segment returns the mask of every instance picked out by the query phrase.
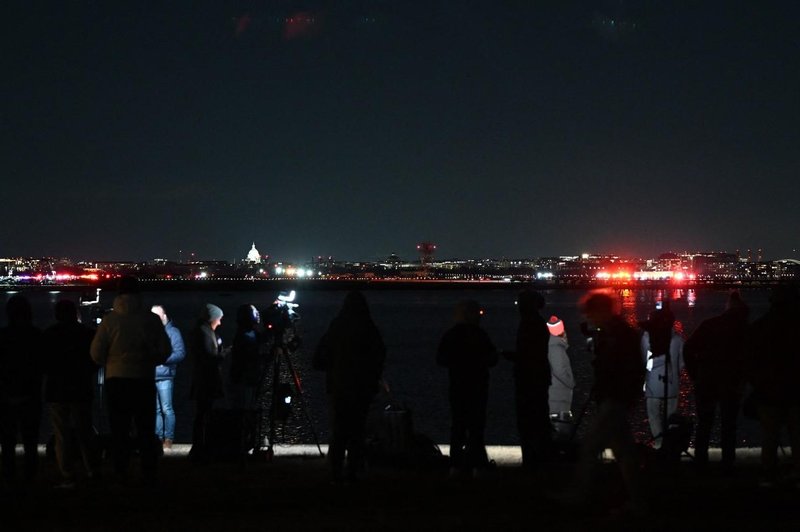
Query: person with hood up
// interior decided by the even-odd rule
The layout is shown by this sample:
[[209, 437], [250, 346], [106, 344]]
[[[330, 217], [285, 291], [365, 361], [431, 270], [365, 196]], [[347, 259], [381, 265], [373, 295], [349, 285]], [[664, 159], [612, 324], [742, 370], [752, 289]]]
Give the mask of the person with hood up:
[[265, 375], [265, 367], [268, 362], [268, 356], [266, 352], [268, 337], [259, 327], [261, 320], [260, 313], [253, 304], [244, 304], [237, 309], [236, 322], [237, 326], [230, 354], [231, 359], [229, 376], [231, 401], [233, 408], [245, 410], [251, 410], [256, 408], [257, 393]]
[[190, 456], [193, 460], [201, 462], [208, 458], [208, 449], [206, 443], [206, 432], [212, 409], [215, 400], [224, 397], [224, 392], [221, 366], [225, 356], [222, 346], [222, 340], [215, 332], [221, 324], [224, 313], [218, 306], [209, 303], [205, 305], [195, 326], [190, 332], [187, 338], [187, 346], [189, 355], [193, 363], [193, 374], [190, 397], [195, 403], [195, 414], [192, 435], [192, 447], [190, 451]]
[[36, 476], [38, 469], [38, 440], [41, 415], [42, 374], [43, 350], [41, 331], [33, 325], [31, 304], [24, 296], [17, 294], [7, 300], [6, 309], [8, 325], [0, 330], [0, 443], [2, 447], [2, 470], [4, 479], [8, 482], [14, 482], [16, 478], [16, 447], [17, 433], [21, 434], [25, 460], [25, 477], [30, 480]]
[[[680, 388], [680, 375], [684, 365], [683, 352], [684, 341], [677, 329], [678, 325], [667, 306], [653, 313], [648, 321], [643, 324], [644, 331], [641, 340], [641, 351], [646, 369], [645, 386], [645, 394], [648, 420], [652, 435], [654, 449], [661, 449], [664, 433], [669, 424], [668, 419], [677, 411]], [[665, 417], [665, 395], [666, 397], [666, 420]]]
[[551, 370], [551, 383], [548, 390], [549, 408], [550, 415], [557, 433], [563, 436], [568, 435], [572, 416], [571, 412], [573, 395], [575, 383], [568, 352], [569, 345], [563, 321], [554, 315], [548, 320], [547, 325], [550, 335], [548, 349], [548, 360]]
[[709, 443], [717, 405], [721, 421], [721, 433], [722, 467], [728, 471], [733, 467], [735, 459], [737, 421], [745, 384], [744, 367], [745, 360], [749, 309], [738, 292], [732, 292], [728, 299], [726, 309], [722, 314], [703, 321], [687, 340], [684, 346], [684, 359], [687, 371], [693, 383], [697, 417], [697, 427], [695, 433], [695, 464], [701, 470], [707, 468]]
[[98, 327], [91, 345], [90, 354], [95, 363], [105, 368], [105, 389], [111, 433], [115, 472], [123, 482], [126, 478], [131, 453], [130, 436], [131, 422], [135, 427], [136, 445], [140, 452], [142, 473], [146, 482], [155, 483], [158, 454], [155, 438], [155, 366], [165, 363], [172, 349], [170, 340], [159, 318], [144, 306], [139, 290], [138, 279], [129, 275], [119, 280], [117, 296], [114, 300], [112, 311], [106, 315]]
[[173, 406], [174, 379], [177, 373], [177, 365], [185, 359], [186, 353], [184, 342], [181, 333], [169, 318], [162, 305], [152, 305], [151, 310], [161, 320], [170, 339], [172, 348], [171, 352], [165, 363], [156, 367], [157, 408], [156, 413], [156, 435], [162, 443], [162, 449], [166, 452], [171, 450], [175, 434], [176, 418]]
[[[796, 334], [800, 326], [800, 291], [797, 286], [788, 285], [775, 287], [770, 296], [770, 308], [767, 313], [753, 323], [749, 334], [746, 367], [752, 386], [762, 430], [762, 447], [761, 460], [762, 470], [761, 487], [772, 487], [783, 481], [789, 481], [800, 488], [800, 395], [798, 391], [797, 380], [800, 373], [800, 344]], [[779, 476], [777, 452], [781, 430], [785, 426], [788, 430], [793, 469], [785, 479]]]
[[[334, 482], [355, 481], [362, 467], [365, 454], [365, 427], [369, 405], [378, 390], [383, 369], [386, 351], [380, 332], [372, 320], [366, 300], [361, 292], [351, 291], [346, 296], [341, 309], [324, 334], [314, 354], [313, 363], [314, 369], [326, 372], [326, 383], [331, 429], [330, 443], [328, 457]], [[345, 453], [348, 454], [345, 474]]]

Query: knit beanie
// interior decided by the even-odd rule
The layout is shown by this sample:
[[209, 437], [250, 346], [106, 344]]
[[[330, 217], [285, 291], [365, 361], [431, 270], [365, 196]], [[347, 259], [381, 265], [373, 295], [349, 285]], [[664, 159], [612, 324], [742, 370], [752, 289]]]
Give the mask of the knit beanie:
[[554, 336], [561, 336], [564, 332], [564, 326], [563, 321], [556, 316], [552, 315], [547, 323], [550, 334]]
[[205, 307], [203, 315], [204, 319], [209, 322], [219, 319], [223, 317], [223, 312], [221, 308], [213, 304], [209, 303]]

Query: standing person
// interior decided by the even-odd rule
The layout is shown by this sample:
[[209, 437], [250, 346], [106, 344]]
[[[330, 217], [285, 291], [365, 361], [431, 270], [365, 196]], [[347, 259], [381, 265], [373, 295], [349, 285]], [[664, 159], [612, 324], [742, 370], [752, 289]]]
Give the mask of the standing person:
[[8, 325], [0, 330], [0, 445], [2, 445], [2, 470], [4, 479], [8, 482], [14, 482], [16, 478], [16, 447], [17, 433], [21, 434], [25, 459], [25, 478], [31, 480], [36, 476], [38, 469], [38, 442], [41, 413], [42, 373], [42, 332], [32, 324], [32, 310], [28, 299], [17, 293], [9, 299], [6, 306]]
[[231, 402], [234, 409], [251, 410], [257, 408], [256, 402], [258, 390], [265, 376], [265, 367], [267, 355], [264, 351], [267, 339], [267, 335], [258, 330], [261, 320], [259, 312], [253, 304], [243, 304], [237, 310], [236, 321], [237, 327], [231, 350], [230, 374], [229, 374]]
[[78, 310], [73, 301], [61, 300], [56, 303], [54, 311], [56, 323], [44, 331], [44, 354], [45, 399], [49, 407], [55, 442], [55, 453], [63, 482], [58, 487], [71, 488], [75, 486], [75, 475], [76, 443], [88, 478], [93, 478], [97, 475], [98, 458], [92, 421], [92, 404], [94, 393], [94, 384], [97, 368], [90, 355], [90, 348], [95, 332], [78, 321]]
[[687, 340], [684, 347], [684, 358], [687, 371], [693, 383], [698, 422], [695, 437], [695, 463], [700, 470], [708, 465], [708, 450], [715, 411], [719, 405], [721, 424], [722, 467], [727, 471], [734, 466], [737, 420], [745, 383], [744, 370], [749, 310], [738, 292], [731, 292], [725, 311], [720, 315], [703, 321]]
[[[669, 425], [669, 417], [677, 411], [680, 386], [680, 374], [684, 366], [683, 355], [683, 339], [670, 322], [667, 351], [663, 351], [664, 346], [658, 346], [651, 341], [651, 331], [645, 330], [641, 340], [641, 351], [646, 369], [645, 392], [648, 420], [653, 438], [654, 448], [660, 449], [663, 441], [663, 432]], [[667, 403], [665, 416], [665, 397]]]
[[222, 348], [222, 340], [216, 333], [224, 315], [222, 310], [217, 306], [209, 303], [205, 305], [197, 323], [188, 336], [188, 350], [193, 363], [193, 377], [191, 389], [191, 397], [195, 402], [195, 416], [193, 424], [191, 456], [194, 460], [202, 462], [208, 458], [208, 451], [206, 439], [206, 431], [214, 401], [224, 396], [221, 368], [224, 357], [224, 352]]
[[[797, 379], [800, 374], [800, 344], [797, 339], [797, 332], [800, 327], [800, 292], [797, 286], [778, 286], [770, 294], [770, 308], [767, 313], [753, 323], [748, 344], [747, 361], [747, 373], [750, 377], [762, 431], [762, 477], [759, 484], [763, 487], [772, 487], [780, 480], [789, 480], [800, 486], [800, 398], [798, 394]], [[780, 433], [784, 425], [788, 430], [792, 457], [793, 471], [787, 479], [781, 479], [778, 474], [778, 460], [777, 451]]]
[[645, 369], [641, 357], [638, 333], [623, 320], [616, 310], [614, 301], [610, 295], [600, 292], [591, 292], [581, 304], [582, 310], [590, 324], [594, 327], [593, 341], [594, 357], [593, 363], [594, 373], [593, 397], [597, 404], [597, 410], [585, 435], [577, 472], [578, 486], [578, 496], [585, 501], [591, 485], [591, 474], [600, 452], [610, 447], [620, 468], [629, 499], [627, 508], [636, 513], [645, 511], [639, 487], [638, 460], [635, 444], [629, 421], [630, 412], [642, 393]]
[[549, 401], [548, 396], [551, 383], [551, 370], [548, 358], [550, 335], [545, 320], [539, 313], [546, 302], [540, 293], [526, 289], [519, 294], [517, 303], [520, 316], [516, 342], [516, 352], [504, 353], [514, 364], [515, 398], [517, 422], [521, 444], [523, 467], [530, 469], [539, 461], [546, 459], [551, 449], [551, 425], [549, 415]]
[[112, 311], [104, 317], [97, 330], [91, 345], [91, 356], [95, 363], [105, 368], [105, 389], [112, 440], [114, 466], [115, 472], [121, 481], [125, 481], [131, 453], [131, 422], [135, 428], [135, 443], [140, 453], [142, 473], [146, 484], [155, 483], [158, 453], [154, 440], [155, 426], [155, 367], [165, 362], [171, 351], [170, 340], [160, 320], [144, 306], [140, 293], [138, 281], [135, 277], [127, 276], [119, 280], [117, 296], [114, 300]]
[[477, 302], [469, 300], [457, 303], [455, 310], [455, 325], [446, 332], [440, 342], [437, 355], [437, 363], [449, 370], [449, 396], [452, 420], [450, 449], [451, 469], [453, 473], [462, 470], [472, 471], [473, 475], [477, 475], [481, 469], [486, 468], [488, 463], [484, 440], [489, 379], [489, 368], [496, 365], [498, 358], [496, 349], [486, 333], [479, 325], [481, 310]]
[[[313, 368], [326, 372], [326, 387], [331, 423], [331, 436], [328, 456], [334, 482], [357, 480], [357, 474], [362, 467], [365, 453], [365, 427], [369, 404], [377, 392], [383, 369], [386, 352], [380, 332], [372, 320], [366, 300], [361, 292], [351, 291], [346, 296], [338, 315], [333, 319], [316, 350], [313, 359]], [[345, 471], [345, 453], [347, 453], [346, 476]]]
[[156, 435], [162, 443], [162, 448], [166, 451], [171, 451], [174, 439], [176, 420], [173, 405], [174, 379], [176, 375], [177, 365], [187, 356], [182, 336], [180, 332], [167, 315], [162, 305], [153, 305], [150, 311], [158, 316], [164, 326], [171, 343], [171, 352], [164, 364], [156, 366], [155, 376], [156, 392]]
[[570, 436], [571, 409], [575, 383], [568, 352], [569, 345], [563, 321], [556, 316], [551, 316], [547, 323], [548, 330], [550, 334], [548, 349], [548, 360], [551, 370], [551, 382], [548, 392], [549, 412], [557, 433], [561, 436]]

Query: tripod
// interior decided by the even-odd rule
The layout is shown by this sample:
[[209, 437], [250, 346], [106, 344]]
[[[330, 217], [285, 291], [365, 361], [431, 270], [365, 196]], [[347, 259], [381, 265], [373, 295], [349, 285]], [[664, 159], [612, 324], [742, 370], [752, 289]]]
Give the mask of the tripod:
[[[273, 459], [277, 436], [277, 429], [279, 424], [284, 425], [291, 411], [293, 397], [297, 397], [304, 418], [312, 434], [320, 457], [324, 457], [324, 453], [321, 448], [316, 430], [307, 408], [299, 375], [294, 366], [290, 356], [290, 350], [286, 343], [277, 341], [284, 335], [277, 335], [271, 351], [272, 386], [268, 421], [269, 425], [267, 450], [262, 451], [268, 460]], [[294, 387], [294, 393], [292, 393], [291, 386], [281, 383], [282, 371], [284, 365], [291, 378], [291, 383]], [[262, 418], [260, 418], [257, 434], [260, 438], [262, 426]]]

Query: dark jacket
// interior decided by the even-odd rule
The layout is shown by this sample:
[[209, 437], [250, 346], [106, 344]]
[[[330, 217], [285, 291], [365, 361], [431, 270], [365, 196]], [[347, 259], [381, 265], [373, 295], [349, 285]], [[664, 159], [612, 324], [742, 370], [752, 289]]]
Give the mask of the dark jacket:
[[752, 323], [748, 336], [746, 366], [749, 379], [754, 388], [755, 397], [762, 404], [777, 406], [796, 405], [800, 404], [800, 395], [797, 382], [800, 377], [800, 342], [797, 337], [800, 329], [800, 311], [796, 308], [777, 308], [773, 307], [762, 317]]
[[42, 387], [43, 346], [41, 330], [29, 324], [21, 324], [0, 328], [0, 403], [12, 404], [30, 400], [41, 401]]
[[91, 402], [94, 394], [94, 380], [98, 367], [91, 358], [90, 347], [94, 334], [93, 330], [80, 323], [75, 321], [57, 323], [44, 331], [44, 354], [45, 400], [49, 402], [65, 403], [70, 402]]
[[638, 332], [630, 326], [619, 316], [614, 316], [608, 324], [597, 329], [594, 338], [594, 396], [598, 403], [608, 400], [616, 401], [631, 406], [642, 396], [645, 373], [645, 367], [643, 363], [640, 348], [640, 341]]
[[458, 323], [445, 333], [440, 342], [437, 353], [437, 364], [449, 369], [451, 392], [456, 388], [474, 393], [476, 387], [484, 390], [488, 384], [489, 376], [489, 368], [496, 365], [498, 358], [496, 349], [487, 334], [478, 325], [466, 323]]
[[191, 330], [187, 338], [188, 351], [193, 364], [193, 377], [190, 396], [194, 401], [210, 401], [224, 396], [223, 382], [221, 372], [221, 366], [224, 356], [220, 340], [207, 322], [201, 321]]
[[507, 358], [514, 362], [514, 376], [518, 384], [527, 388], [534, 387], [541, 392], [546, 393], [551, 383], [551, 370], [548, 357], [550, 336], [545, 320], [538, 314], [521, 316], [518, 328], [515, 352], [506, 353]]
[[350, 314], [343, 312], [332, 321], [327, 331], [322, 338], [314, 354], [313, 368], [326, 371], [326, 385], [328, 394], [341, 397], [346, 396], [363, 398], [372, 397], [377, 391], [383, 368], [386, 352], [384, 344], [379, 331], [372, 321], [368, 314]]
[[269, 357], [263, 352], [266, 347], [266, 335], [260, 334], [254, 330], [238, 330], [233, 341], [231, 352], [230, 371], [230, 382], [236, 384], [243, 384], [251, 386], [259, 385], [264, 374], [264, 369]]
[[183, 339], [179, 330], [174, 326], [172, 321], [168, 321], [165, 326], [165, 330], [170, 340], [172, 351], [164, 364], [156, 366], [155, 376], [157, 381], [166, 380], [174, 380], [176, 373], [177, 365], [185, 359], [186, 355], [186, 351]]
[[695, 386], [696, 393], [715, 399], [734, 399], [742, 395], [744, 383], [744, 361], [746, 352], [747, 326], [747, 314], [737, 310], [729, 310], [720, 315], [703, 321], [684, 344], [684, 360], [687, 371]]

